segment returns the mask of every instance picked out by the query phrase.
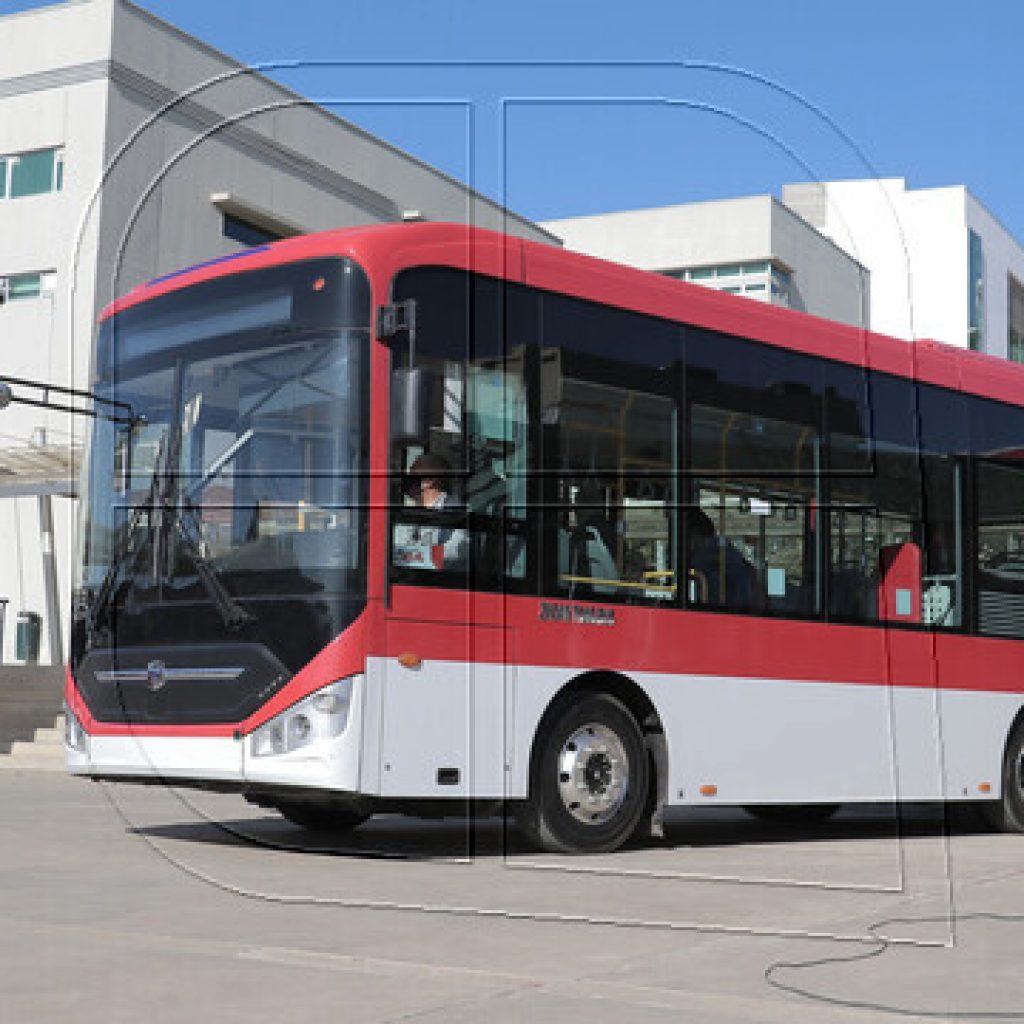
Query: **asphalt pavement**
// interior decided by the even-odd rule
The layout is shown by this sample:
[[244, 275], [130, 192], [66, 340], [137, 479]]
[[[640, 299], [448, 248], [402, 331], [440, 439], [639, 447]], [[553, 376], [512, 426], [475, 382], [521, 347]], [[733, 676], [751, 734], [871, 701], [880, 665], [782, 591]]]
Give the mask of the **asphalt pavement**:
[[502, 821], [375, 819], [347, 837], [312, 836], [236, 797], [173, 789], [110, 785], [27, 771], [0, 774], [0, 1023], [216, 1022], [467, 1022], [786, 1022], [1024, 1020], [1024, 837], [991, 834], [969, 813], [949, 817], [935, 807], [845, 809], [831, 822], [801, 828], [764, 824], [730, 809], [674, 814], [665, 841], [601, 857], [569, 858], [538, 854]]

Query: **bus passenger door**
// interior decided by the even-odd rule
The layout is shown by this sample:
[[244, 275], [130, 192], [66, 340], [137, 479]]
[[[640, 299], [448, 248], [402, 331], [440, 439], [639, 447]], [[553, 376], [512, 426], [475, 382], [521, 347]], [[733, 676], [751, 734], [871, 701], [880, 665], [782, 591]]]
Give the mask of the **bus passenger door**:
[[469, 602], [464, 601], [467, 621], [461, 623], [425, 618], [390, 618], [387, 622], [387, 655], [372, 666], [380, 695], [378, 730], [379, 793], [382, 797], [420, 799], [455, 798], [502, 798], [504, 790], [506, 692], [510, 687], [512, 633], [499, 624], [471, 623]]
[[535, 302], [510, 283], [446, 267], [418, 267], [399, 273], [392, 288], [395, 302], [415, 302], [415, 344], [409, 332], [392, 340], [388, 597], [386, 655], [377, 668], [380, 680], [379, 793], [394, 798], [501, 798], [504, 794], [505, 694], [509, 684], [511, 634], [505, 627], [507, 596], [528, 594], [535, 557], [528, 495], [531, 424], [529, 379], [537, 359]]

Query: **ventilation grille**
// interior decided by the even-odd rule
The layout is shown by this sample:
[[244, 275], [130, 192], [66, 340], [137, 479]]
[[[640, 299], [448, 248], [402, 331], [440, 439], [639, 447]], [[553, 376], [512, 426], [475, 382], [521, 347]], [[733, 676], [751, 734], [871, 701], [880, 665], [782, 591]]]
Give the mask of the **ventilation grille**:
[[1024, 636], [1024, 595], [997, 591], [979, 591], [979, 632], [989, 635], [1020, 637]]

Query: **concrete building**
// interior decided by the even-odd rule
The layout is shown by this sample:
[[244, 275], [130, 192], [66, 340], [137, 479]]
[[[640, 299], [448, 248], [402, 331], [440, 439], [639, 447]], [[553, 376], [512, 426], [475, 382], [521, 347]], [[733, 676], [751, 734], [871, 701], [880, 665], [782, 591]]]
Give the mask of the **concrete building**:
[[855, 258], [772, 196], [764, 195], [545, 221], [540, 225], [560, 237], [567, 248], [643, 269], [676, 276], [735, 294], [800, 310], [857, 326], [867, 326], [870, 318], [868, 271]]
[[928, 338], [1024, 362], [1024, 248], [964, 186], [909, 190], [903, 178], [795, 184], [783, 187], [782, 200], [796, 213], [870, 269], [871, 329], [905, 338]]
[[[124, 0], [72, 0], [0, 20], [0, 374], [79, 388], [89, 387], [93, 328], [98, 309], [143, 280], [271, 238], [313, 230], [414, 218], [471, 222], [548, 242], [552, 236], [424, 163], [331, 114]], [[86, 424], [81, 418], [12, 404], [0, 414], [0, 585], [11, 612], [29, 611], [43, 615], [43, 660], [59, 660], [67, 633], [77, 472]], [[10, 661], [15, 653], [10, 613], [0, 655]]]

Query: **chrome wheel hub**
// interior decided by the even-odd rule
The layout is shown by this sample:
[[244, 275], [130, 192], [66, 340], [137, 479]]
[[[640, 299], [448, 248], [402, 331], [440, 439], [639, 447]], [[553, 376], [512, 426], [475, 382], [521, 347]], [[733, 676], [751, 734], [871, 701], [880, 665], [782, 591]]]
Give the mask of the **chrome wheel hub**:
[[586, 824], [600, 824], [610, 819], [619, 810], [628, 792], [629, 772], [628, 756], [620, 739], [611, 729], [596, 723], [590, 723], [576, 730], [564, 743], [558, 756], [558, 792], [565, 808], [577, 820]]

